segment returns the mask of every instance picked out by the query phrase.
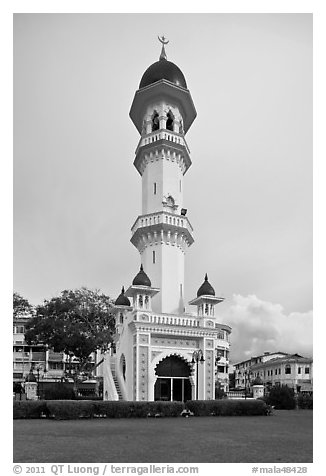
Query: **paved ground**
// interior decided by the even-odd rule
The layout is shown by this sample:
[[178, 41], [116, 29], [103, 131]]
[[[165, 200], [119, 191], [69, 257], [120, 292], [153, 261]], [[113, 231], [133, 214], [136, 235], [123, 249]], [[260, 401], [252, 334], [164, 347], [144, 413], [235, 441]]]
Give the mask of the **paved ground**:
[[306, 410], [276, 411], [273, 416], [233, 417], [204, 417], [148, 419], [101, 419], [64, 421], [42, 420], [14, 420], [14, 462], [55, 463], [107, 463], [260, 463], [307, 463], [312, 462], [313, 449], [312, 438], [312, 411]]

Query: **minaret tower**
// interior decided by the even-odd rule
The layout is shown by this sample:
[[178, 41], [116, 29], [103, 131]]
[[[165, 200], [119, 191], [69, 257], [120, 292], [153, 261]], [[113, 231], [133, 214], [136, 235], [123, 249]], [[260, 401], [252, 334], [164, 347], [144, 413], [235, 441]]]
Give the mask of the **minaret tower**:
[[141, 262], [152, 283], [153, 288], [159, 288], [159, 292], [152, 299], [153, 312], [182, 314], [184, 310], [184, 259], [186, 250], [193, 242], [193, 229], [186, 215], [187, 211], [183, 205], [184, 176], [191, 165], [190, 155], [185, 136], [196, 116], [196, 111], [182, 71], [173, 63], [167, 60], [165, 45], [169, 42], [163, 37], [158, 40], [163, 44], [159, 60], [150, 66], [144, 73], [130, 109], [130, 116], [141, 136], [136, 151], [134, 164], [142, 179], [142, 213], [136, 220], [132, 228], [132, 242], [141, 255]]

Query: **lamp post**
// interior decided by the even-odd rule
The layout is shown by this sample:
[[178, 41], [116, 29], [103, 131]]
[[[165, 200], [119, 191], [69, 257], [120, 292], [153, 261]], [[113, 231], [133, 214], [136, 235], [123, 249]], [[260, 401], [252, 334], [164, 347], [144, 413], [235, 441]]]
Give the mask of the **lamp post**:
[[40, 390], [39, 386], [40, 376], [40, 370], [39, 365], [36, 369], [37, 375], [37, 397], [40, 398]]
[[196, 364], [196, 400], [198, 400], [198, 366], [199, 362], [203, 363], [205, 361], [202, 350], [200, 349], [195, 351], [194, 351], [192, 355], [192, 364]]
[[245, 383], [245, 400], [247, 397], [247, 382], [249, 382], [249, 388], [250, 386], [250, 378], [252, 374], [251, 369], [250, 371], [249, 369], [244, 371]]
[[215, 362], [216, 368], [216, 381], [215, 394], [215, 399], [216, 397], [217, 388], [219, 391], [221, 386], [219, 376], [219, 371], [218, 364], [221, 359], [223, 355], [222, 352], [217, 349], [216, 350]]

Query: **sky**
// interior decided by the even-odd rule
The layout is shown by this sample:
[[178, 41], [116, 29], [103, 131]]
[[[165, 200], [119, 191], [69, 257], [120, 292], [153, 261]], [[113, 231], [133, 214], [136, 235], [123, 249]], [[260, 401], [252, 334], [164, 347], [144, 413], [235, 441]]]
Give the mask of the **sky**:
[[312, 14], [241, 14], [14, 14], [14, 289], [35, 304], [59, 294], [62, 290], [84, 286], [100, 289], [115, 299], [123, 286], [128, 287], [139, 269], [140, 257], [130, 241], [130, 228], [141, 211], [141, 179], [133, 164], [139, 134], [129, 118], [129, 110], [142, 75], [149, 65], [158, 60], [161, 48], [156, 35], [165, 35], [170, 41], [166, 48], [168, 58], [179, 66], [184, 74], [198, 114], [186, 137], [191, 153], [192, 165], [184, 179], [184, 205], [194, 230], [195, 242], [186, 253], [185, 280], [185, 301], [194, 298], [206, 272], [217, 294], [226, 299], [217, 309], [219, 319], [232, 327], [231, 361], [235, 362], [266, 351], [284, 351], [312, 355]]

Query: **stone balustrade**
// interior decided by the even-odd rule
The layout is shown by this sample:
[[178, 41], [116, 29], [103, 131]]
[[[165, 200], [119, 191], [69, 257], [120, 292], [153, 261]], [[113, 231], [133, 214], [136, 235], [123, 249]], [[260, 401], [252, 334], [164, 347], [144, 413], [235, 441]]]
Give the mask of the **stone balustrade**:
[[176, 226], [180, 227], [185, 228], [191, 233], [193, 232], [193, 228], [187, 218], [183, 216], [167, 212], [158, 212], [149, 214], [145, 215], [142, 215], [137, 218], [131, 230], [133, 235], [137, 229], [158, 224], [164, 224]]
[[185, 139], [182, 135], [171, 131], [165, 130], [160, 131], [155, 131], [141, 138], [138, 144], [136, 151], [136, 155], [141, 147], [150, 144], [159, 140], [165, 140], [173, 142], [174, 144], [178, 144], [184, 146], [190, 155], [190, 151]]

